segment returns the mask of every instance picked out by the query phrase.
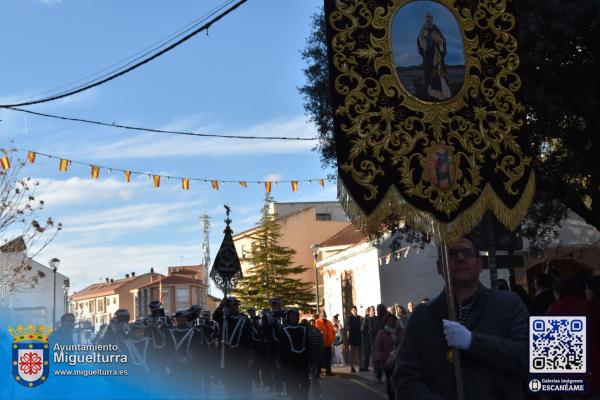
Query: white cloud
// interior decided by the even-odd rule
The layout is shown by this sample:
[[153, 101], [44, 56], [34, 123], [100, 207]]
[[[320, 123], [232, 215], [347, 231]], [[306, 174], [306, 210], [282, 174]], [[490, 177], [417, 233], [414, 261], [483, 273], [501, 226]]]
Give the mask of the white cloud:
[[104, 246], [76, 246], [52, 243], [37, 259], [42, 260], [51, 257], [57, 257], [61, 260], [60, 272], [70, 278], [71, 284], [71, 292], [79, 290], [90, 284], [102, 281], [107, 277], [115, 279], [122, 278], [127, 273], [134, 272], [138, 275], [149, 272], [151, 267], [157, 272], [166, 274], [168, 266], [180, 265], [182, 255], [186, 264], [199, 264], [201, 260], [201, 247], [196, 243], [184, 242], [174, 244], [165, 244], [133, 245], [129, 244]]
[[87, 233], [102, 234], [102, 236], [120, 234], [131, 231], [146, 230], [178, 221], [185, 221], [189, 216], [190, 203], [170, 203], [166, 204], [154, 203], [146, 203], [128, 206], [108, 209], [98, 212], [74, 215], [67, 217], [61, 221], [65, 227], [64, 233]]
[[[85, 159], [109, 159], [148, 158], [174, 156], [223, 155], [272, 154], [293, 153], [312, 149], [316, 143], [312, 141], [292, 141], [225, 139], [208, 138], [191, 141], [189, 137], [161, 134], [143, 134], [138, 136], [118, 141], [108, 145], [101, 143], [95, 143], [84, 149], [78, 150], [78, 156]], [[263, 123], [247, 129], [219, 132], [226, 135], [249, 136], [315, 137], [317, 129], [312, 125], [305, 122], [304, 117], [298, 117], [285, 121], [280, 120]], [[183, 123], [179, 129], [186, 129]]]
[[269, 181], [273, 182], [276, 181], [280, 181], [282, 178], [282, 174], [272, 173], [263, 178], [263, 181]]
[[[68, 205], [71, 206], [77, 204], [111, 200], [119, 200], [123, 201], [132, 199], [135, 191], [148, 184], [134, 181], [127, 183], [123, 180], [120, 181], [112, 177], [105, 179], [95, 180], [76, 177], [72, 177], [66, 180], [36, 179], [40, 184], [35, 197], [45, 201], [46, 205], [52, 207]], [[109, 171], [102, 171], [101, 173], [107, 173]], [[120, 174], [122, 172], [113, 172]]]

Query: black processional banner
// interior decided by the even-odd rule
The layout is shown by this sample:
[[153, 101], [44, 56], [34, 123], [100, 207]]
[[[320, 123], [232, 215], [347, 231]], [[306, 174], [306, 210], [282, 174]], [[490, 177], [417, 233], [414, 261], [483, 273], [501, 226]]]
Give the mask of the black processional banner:
[[534, 194], [535, 181], [525, 128], [524, 108], [518, 95], [521, 87], [514, 0], [325, 0], [325, 9], [339, 179], [339, 198], [354, 222], [366, 232], [375, 232], [392, 212], [414, 228], [431, 231], [432, 225], [438, 226], [443, 237], [450, 239], [467, 232], [477, 224], [486, 210], [492, 210], [499, 220], [510, 229], [515, 229], [525, 214]]

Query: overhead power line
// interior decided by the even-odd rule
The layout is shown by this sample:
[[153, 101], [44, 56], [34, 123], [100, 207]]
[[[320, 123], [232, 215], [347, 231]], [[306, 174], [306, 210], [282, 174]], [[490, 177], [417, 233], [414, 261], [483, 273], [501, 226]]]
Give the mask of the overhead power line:
[[236, 135], [214, 134], [180, 131], [138, 127], [114, 123], [109, 123], [85, 119], [80, 118], [68, 117], [44, 113], [13, 107], [9, 107], [8, 110], [17, 111], [43, 117], [76, 122], [119, 128], [129, 130], [171, 134], [201, 137], [207, 137], [233, 139], [258, 140], [277, 140], [300, 141], [309, 141], [318, 140], [317, 137], [306, 138], [298, 137], [264, 136], [248, 136]]
[[0, 108], [18, 107], [39, 104], [64, 98], [90, 89], [106, 83], [130, 72], [157, 58], [171, 50], [190, 39], [199, 33], [208, 29], [214, 24], [244, 4], [248, 0], [240, 0], [232, 6], [209, 21], [185, 36], [163, 49], [152, 55], [147, 57], [125, 69], [110, 75], [100, 80], [78, 88], [56, 95], [40, 99], [24, 102], [12, 104], [1, 104]]
[[60, 92], [56, 94], [62, 94], [70, 90], [77, 89], [86, 85], [97, 81], [133, 64], [137, 61], [167, 45], [174, 40], [189, 32], [236, 1], [234, 0], [228, 0], [174, 32], [168, 36], [161, 39], [130, 56], [112, 64], [84, 77], [45, 91], [12, 100], [18, 102], [55, 92], [61, 89], [83, 82], [82, 84]]

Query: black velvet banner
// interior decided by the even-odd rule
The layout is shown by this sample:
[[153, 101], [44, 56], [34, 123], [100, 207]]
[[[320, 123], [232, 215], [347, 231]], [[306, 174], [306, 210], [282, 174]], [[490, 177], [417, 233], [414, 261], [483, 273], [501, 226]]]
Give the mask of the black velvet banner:
[[489, 208], [511, 230], [518, 225], [530, 204], [535, 189], [529, 145], [525, 131], [524, 109], [519, 97], [521, 81], [518, 71], [519, 63], [514, 2], [510, 0], [364, 0], [325, 0], [325, 7], [339, 179], [339, 197], [354, 222], [366, 231], [376, 231], [389, 213], [395, 213], [416, 228], [430, 230], [433, 223], [449, 236], [456, 236], [471, 229]]

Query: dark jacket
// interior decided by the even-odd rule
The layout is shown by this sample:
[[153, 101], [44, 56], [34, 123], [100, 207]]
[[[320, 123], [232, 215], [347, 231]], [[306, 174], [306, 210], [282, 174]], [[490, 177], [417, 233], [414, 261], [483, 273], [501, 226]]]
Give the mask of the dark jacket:
[[348, 336], [348, 344], [354, 346], [362, 346], [362, 337], [361, 333], [362, 317], [358, 316], [350, 315], [348, 318], [347, 326]]
[[554, 290], [550, 288], [542, 291], [534, 297], [531, 301], [529, 305], [529, 309], [530, 315], [537, 316], [545, 315], [548, 309], [555, 301]]
[[[472, 332], [472, 342], [470, 350], [461, 352], [461, 358], [466, 400], [516, 400], [523, 399], [523, 383], [528, 371], [528, 313], [519, 297], [512, 292], [491, 290], [480, 285], [480, 291], [464, 325]], [[447, 310], [445, 296], [443, 292], [428, 303], [417, 306], [407, 324], [403, 341], [397, 354], [393, 383], [397, 389], [396, 398], [427, 400], [456, 399], [456, 387], [453, 364], [447, 360], [448, 347], [443, 333], [442, 319], [447, 318]]]
[[600, 310], [594, 305], [588, 302], [584, 296], [561, 296], [557, 301], [548, 308], [547, 315], [562, 316], [584, 316], [588, 319], [586, 323], [587, 329], [587, 333], [586, 337], [587, 345], [587, 379], [589, 386], [589, 390], [594, 393], [600, 393]]

